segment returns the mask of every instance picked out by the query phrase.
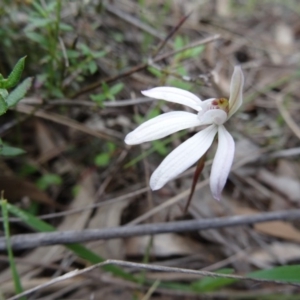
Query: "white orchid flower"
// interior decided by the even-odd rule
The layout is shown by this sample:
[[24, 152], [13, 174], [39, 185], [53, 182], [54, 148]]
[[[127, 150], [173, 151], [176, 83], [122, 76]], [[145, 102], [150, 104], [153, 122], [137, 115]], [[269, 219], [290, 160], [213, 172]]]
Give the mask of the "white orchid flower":
[[235, 149], [235, 144], [233, 138], [225, 128], [223, 124], [238, 110], [242, 103], [242, 94], [244, 79], [242, 71], [240, 67], [236, 66], [232, 75], [229, 100], [222, 98], [214, 98], [202, 101], [195, 95], [187, 91], [178, 88], [170, 87], [157, 87], [141, 92], [146, 96], [186, 105], [197, 111], [197, 113], [193, 113], [182, 111], [177, 111], [165, 113], [147, 121], [128, 134], [125, 138], [125, 143], [129, 145], [133, 145], [162, 138], [180, 130], [202, 125], [210, 125], [194, 135], [179, 146], [166, 157], [152, 175], [150, 179], [150, 186], [152, 190], [158, 190], [171, 180], [190, 167], [200, 159], [210, 147], [216, 134], [218, 133], [218, 147], [213, 161], [210, 178], [210, 187], [214, 198], [220, 200], [221, 194], [229, 174], [233, 161]]

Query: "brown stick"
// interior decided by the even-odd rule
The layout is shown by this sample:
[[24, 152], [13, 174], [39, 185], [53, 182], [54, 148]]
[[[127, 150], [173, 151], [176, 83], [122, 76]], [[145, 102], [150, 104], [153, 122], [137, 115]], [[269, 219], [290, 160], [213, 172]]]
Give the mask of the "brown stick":
[[[257, 223], [279, 220], [294, 220], [300, 218], [300, 209], [295, 210], [288, 210], [275, 212], [263, 213], [252, 215], [245, 215], [197, 220], [181, 221], [165, 223], [146, 224], [135, 226], [124, 226], [112, 228], [98, 229], [89, 229], [81, 231], [74, 231], [54, 232], [27, 234], [15, 235], [11, 237], [11, 244], [13, 249], [17, 250], [33, 248], [43, 246], [61, 244], [79, 243], [96, 240], [103, 240], [117, 238], [122, 238], [134, 236], [149, 235], [176, 232], [176, 233], [212, 229], [245, 225], [249, 225]], [[0, 238], [0, 250], [6, 250], [6, 245], [5, 238]]]

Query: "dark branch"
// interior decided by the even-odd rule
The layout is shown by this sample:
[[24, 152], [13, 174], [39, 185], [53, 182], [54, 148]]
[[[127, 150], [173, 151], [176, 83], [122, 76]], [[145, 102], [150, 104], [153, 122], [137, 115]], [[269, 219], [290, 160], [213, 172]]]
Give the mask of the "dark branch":
[[[125, 226], [112, 228], [98, 229], [90, 229], [79, 231], [72, 231], [54, 232], [40, 233], [16, 235], [11, 237], [11, 242], [12, 248], [16, 250], [33, 248], [41, 246], [87, 242], [88, 241], [130, 237], [134, 236], [160, 234], [165, 233], [176, 233], [212, 229], [237, 226], [242, 225], [252, 225], [250, 224], [279, 220], [292, 220], [300, 218], [300, 209], [296, 210], [290, 210], [258, 214], [226, 217], [197, 220], [182, 221], [165, 223], [146, 224], [135, 226]], [[0, 250], [5, 250], [6, 248], [5, 238], [0, 238]]]

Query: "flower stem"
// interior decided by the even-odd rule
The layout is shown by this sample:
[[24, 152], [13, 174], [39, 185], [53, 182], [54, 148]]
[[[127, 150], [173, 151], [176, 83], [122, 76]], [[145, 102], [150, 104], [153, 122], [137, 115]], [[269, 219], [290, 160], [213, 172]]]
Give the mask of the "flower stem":
[[200, 175], [201, 174], [205, 164], [205, 162], [207, 151], [199, 160], [197, 164], [197, 166], [193, 177], [193, 181], [190, 193], [184, 210], [184, 214], [186, 214], [190, 204], [192, 198], [195, 190], [196, 184]]

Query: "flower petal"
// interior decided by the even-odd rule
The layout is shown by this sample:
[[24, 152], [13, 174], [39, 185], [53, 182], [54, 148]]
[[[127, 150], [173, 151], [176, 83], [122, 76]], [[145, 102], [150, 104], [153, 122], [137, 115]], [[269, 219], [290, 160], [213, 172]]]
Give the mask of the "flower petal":
[[217, 131], [217, 126], [211, 125], [193, 136], [179, 146], [168, 155], [162, 162], [152, 175], [150, 179], [150, 186], [152, 190], [156, 190], [161, 188], [163, 186], [169, 181], [187, 169], [191, 166], [201, 157], [202, 157], [211, 145], [213, 141], [215, 135]]
[[162, 138], [175, 132], [192, 127], [198, 126], [200, 123], [200, 121], [196, 114], [191, 113], [182, 111], [171, 112], [165, 113], [154, 118], [142, 124], [133, 131], [128, 134], [125, 138], [125, 143], [131, 145], [137, 144], [158, 139]]
[[182, 104], [190, 107], [198, 111], [202, 110], [201, 109], [200, 104], [201, 106], [201, 100], [195, 95], [185, 90], [173, 87], [158, 87], [143, 91], [141, 93], [146, 96], [156, 99], [160, 99], [171, 102]]
[[244, 78], [243, 73], [240, 66], [235, 66], [233, 74], [231, 80], [230, 92], [229, 105], [229, 110], [228, 119], [237, 111], [242, 104], [243, 99], [242, 95], [244, 82]]
[[233, 139], [229, 132], [225, 128], [222, 124], [218, 129], [218, 146], [217, 150], [212, 166], [210, 178], [210, 186], [213, 196], [216, 200], [220, 200], [221, 194], [227, 180], [232, 164], [234, 156], [235, 148], [235, 144]]
[[198, 117], [200, 121], [200, 125], [206, 125], [211, 124], [222, 125], [227, 119], [227, 114], [224, 110], [220, 109], [214, 109], [206, 111], [203, 115], [201, 110], [201, 112], [199, 112]]

